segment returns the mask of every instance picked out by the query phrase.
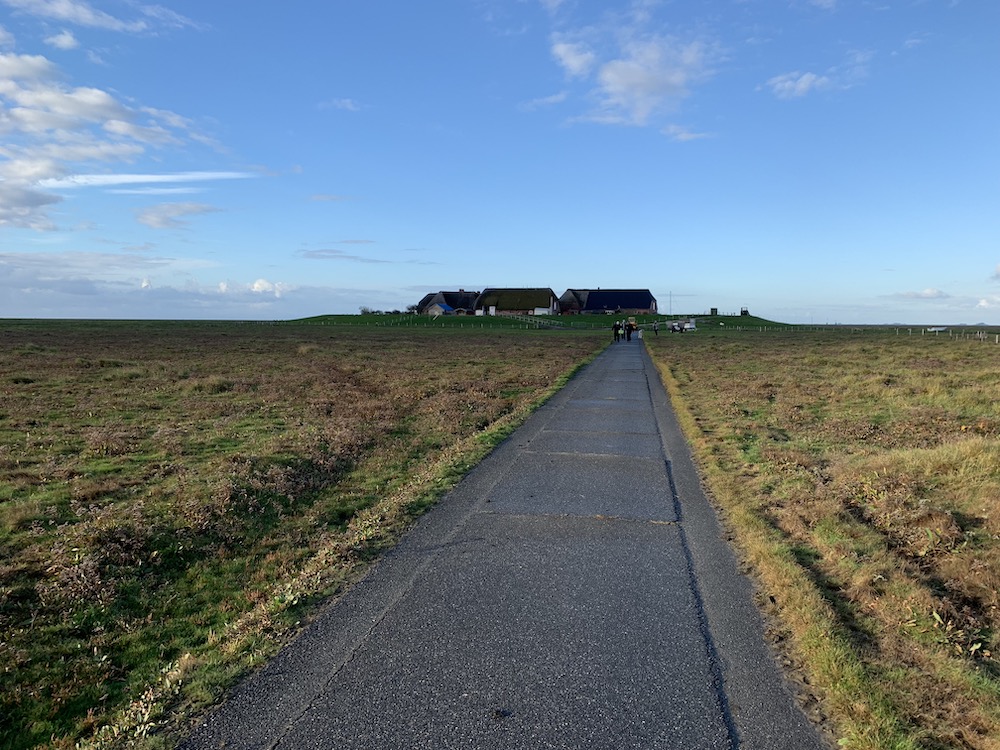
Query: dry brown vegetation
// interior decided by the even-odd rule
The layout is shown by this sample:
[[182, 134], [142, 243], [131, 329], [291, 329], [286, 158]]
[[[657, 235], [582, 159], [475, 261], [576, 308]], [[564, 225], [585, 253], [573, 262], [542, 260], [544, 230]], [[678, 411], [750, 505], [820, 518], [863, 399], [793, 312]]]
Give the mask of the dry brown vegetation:
[[655, 339], [650, 345], [697, 453], [709, 487], [761, 584], [762, 600], [774, 617], [777, 632], [837, 727], [843, 746], [855, 748], [1000, 748], [1000, 472], [1000, 345], [978, 341], [905, 334], [836, 331], [825, 333], [698, 334]]
[[367, 328], [193, 323], [76, 323], [7, 321], [0, 331], [0, 748], [159, 746], [170, 743], [162, 733], [183, 711], [212, 703], [237, 674], [262, 662], [317, 602], [342, 587], [414, 517], [568, 374], [605, 345], [605, 335], [543, 332], [384, 330]]

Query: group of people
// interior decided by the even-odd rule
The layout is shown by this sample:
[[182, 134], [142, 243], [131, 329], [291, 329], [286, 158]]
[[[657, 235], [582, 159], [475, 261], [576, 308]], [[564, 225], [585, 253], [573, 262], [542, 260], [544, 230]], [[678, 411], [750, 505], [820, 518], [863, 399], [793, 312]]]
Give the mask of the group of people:
[[[628, 320], [622, 320], [620, 321], [615, 321], [613, 325], [614, 341], [617, 342], [622, 340], [631, 341], [633, 333], [640, 331], [636, 323]], [[651, 327], [654, 335], [658, 335], [658, 322], [654, 321]]]

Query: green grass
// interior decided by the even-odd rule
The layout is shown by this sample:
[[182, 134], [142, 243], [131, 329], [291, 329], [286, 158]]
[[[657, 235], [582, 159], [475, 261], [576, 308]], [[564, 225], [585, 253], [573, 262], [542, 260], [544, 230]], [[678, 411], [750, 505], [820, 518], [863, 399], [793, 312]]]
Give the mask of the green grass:
[[214, 701], [237, 676], [265, 661], [322, 600], [347, 585], [412, 522], [572, 371], [606, 345], [602, 334], [532, 330], [394, 329], [284, 324], [0, 321], [0, 626], [4, 667], [0, 673], [0, 748], [163, 747], [193, 713]]
[[1000, 345], [963, 335], [937, 337], [874, 328], [819, 331], [802, 328], [764, 333], [717, 331], [659, 339], [650, 345], [712, 493], [763, 591], [762, 601], [800, 674], [831, 719], [842, 746], [854, 748], [995, 748], [1000, 746], [1000, 667], [996, 660], [1000, 622], [1000, 408], [994, 393], [1000, 378]]

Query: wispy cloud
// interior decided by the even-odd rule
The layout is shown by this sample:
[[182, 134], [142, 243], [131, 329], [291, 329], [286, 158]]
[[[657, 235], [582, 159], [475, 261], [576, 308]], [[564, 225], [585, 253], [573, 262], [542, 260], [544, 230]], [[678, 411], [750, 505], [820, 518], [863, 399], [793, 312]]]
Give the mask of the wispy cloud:
[[139, 32], [148, 29], [148, 23], [142, 20], [126, 21], [94, 8], [82, 0], [1, 0], [4, 4], [18, 11], [38, 17], [86, 27], [125, 32]]
[[116, 189], [111, 189], [106, 192], [111, 194], [126, 195], [178, 195], [195, 194], [204, 192], [204, 188], [191, 187], [156, 187]]
[[329, 304], [329, 298], [344, 295], [346, 291], [301, 286], [261, 276], [251, 281], [202, 282], [199, 278], [217, 271], [218, 263], [201, 259], [171, 257], [151, 253], [153, 245], [145, 243], [118, 253], [79, 252], [44, 252], [0, 253], [0, 317], [16, 315], [19, 310], [29, 309], [38, 317], [64, 317], [69, 313], [83, 317], [170, 318], [220, 318], [259, 319], [264, 312], [289, 304], [290, 299], [305, 298], [309, 309], [324, 311]]
[[567, 101], [570, 92], [564, 90], [555, 94], [530, 100], [522, 103], [518, 105], [518, 109], [524, 112], [528, 112], [556, 105]]
[[833, 82], [829, 77], [809, 72], [794, 71], [773, 77], [767, 81], [767, 85], [775, 96], [781, 99], [790, 99], [805, 96], [811, 92], [828, 89], [833, 86]]
[[684, 142], [703, 139], [711, 137], [710, 133], [705, 133], [695, 132], [683, 126], [675, 124], [671, 124], [662, 129], [662, 133], [675, 141]]
[[162, 6], [139, 4], [135, 6], [143, 17], [131, 20], [126, 20], [97, 9], [83, 0], [0, 0], [4, 4], [18, 12], [37, 17], [90, 28], [129, 33], [145, 32], [158, 27], [179, 28], [183, 27], [202, 28], [201, 24]]
[[199, 140], [190, 121], [168, 110], [128, 105], [109, 92], [95, 87], [68, 87], [59, 68], [44, 56], [0, 53], [0, 135], [4, 136], [0, 151], [0, 227], [16, 227], [47, 231], [56, 228], [48, 212], [61, 198], [52, 191], [93, 186], [101, 187], [240, 179], [255, 176], [244, 172], [213, 171], [189, 172], [163, 175], [149, 174], [84, 173], [78, 167], [134, 161], [149, 151]]
[[936, 288], [928, 288], [918, 291], [907, 291], [898, 293], [890, 296], [897, 298], [915, 300], [933, 300], [948, 299], [952, 296]]
[[203, 31], [209, 28], [206, 24], [184, 16], [168, 8], [158, 5], [139, 5], [138, 7], [141, 13], [148, 19], [152, 19], [156, 25], [161, 27], [178, 29], [183, 28], [190, 28]]
[[318, 260], [325, 260], [355, 262], [369, 264], [386, 264], [391, 263], [391, 261], [346, 253], [342, 250], [330, 248], [321, 249], [306, 250], [301, 253], [303, 257]]
[[56, 179], [41, 180], [39, 186], [47, 188], [108, 187], [120, 185], [139, 184], [156, 184], [186, 182], [197, 182], [221, 180], [246, 179], [256, 177], [253, 173], [228, 171], [195, 171], [161, 174], [78, 174]]
[[193, 270], [208, 268], [215, 264], [188, 259], [183, 260], [137, 253], [55, 252], [38, 253], [0, 253], [0, 289], [10, 289], [36, 286], [40, 289], [55, 289], [61, 284], [77, 285], [83, 282], [97, 284], [130, 281], [139, 277], [164, 272], [185, 274]]
[[176, 229], [185, 227], [190, 223], [184, 220], [188, 217], [221, 211], [217, 207], [207, 204], [188, 202], [160, 204], [140, 210], [136, 214], [137, 221], [151, 228], [158, 229]]
[[315, 194], [310, 196], [309, 200], [317, 202], [338, 202], [351, 200], [350, 196], [346, 196], [331, 194]]
[[362, 109], [362, 105], [353, 99], [347, 98], [338, 98], [319, 103], [319, 108], [324, 110], [333, 109], [352, 112], [357, 112]]

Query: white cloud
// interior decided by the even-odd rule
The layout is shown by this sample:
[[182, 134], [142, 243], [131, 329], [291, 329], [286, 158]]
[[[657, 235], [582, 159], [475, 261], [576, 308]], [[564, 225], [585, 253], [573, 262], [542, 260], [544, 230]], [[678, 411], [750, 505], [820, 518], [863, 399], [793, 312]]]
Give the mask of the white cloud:
[[[571, 121], [644, 126], [653, 123], [665, 113], [676, 109], [695, 87], [713, 76], [715, 64], [721, 59], [721, 49], [701, 28], [686, 31], [660, 17], [663, 4], [660, 0], [630, 0], [625, 9], [607, 11], [597, 23], [571, 28], [565, 25], [550, 37], [550, 54], [570, 80], [588, 86], [587, 95], [592, 104], [589, 110]], [[528, 103], [527, 108], [544, 104], [545, 99]]]
[[698, 41], [685, 43], [673, 38], [656, 37], [631, 41], [623, 47], [621, 56], [602, 65], [598, 74], [600, 109], [589, 118], [601, 122], [617, 122], [638, 125], [646, 125], [654, 113], [672, 106], [688, 95], [691, 85], [710, 75], [709, 65], [711, 54], [706, 45]]
[[551, 48], [552, 55], [568, 74], [573, 77], [579, 77], [586, 76], [592, 69], [597, 59], [595, 54], [582, 43], [554, 41]]
[[158, 229], [173, 229], [186, 227], [188, 223], [184, 220], [186, 217], [209, 213], [217, 212], [221, 210], [213, 205], [191, 202], [160, 204], [138, 211], [136, 215], [137, 221], [151, 228]]
[[144, 21], [125, 21], [94, 8], [82, 0], [0, 0], [7, 6], [31, 15], [87, 27], [126, 32], [137, 32], [147, 30], [148, 24]]
[[171, 28], [187, 27], [201, 29], [203, 25], [161, 5], [140, 5], [132, 3], [146, 19], [151, 19], [154, 23], [140, 19], [127, 21], [95, 8], [83, 0], [0, 0], [5, 5], [27, 15], [73, 24], [90, 28], [135, 33], [148, 31], [157, 26]]
[[14, 36], [1, 25], [0, 26], [0, 48], [6, 48], [13, 47], [15, 42]]
[[47, 216], [44, 209], [61, 200], [59, 197], [0, 181], [0, 228], [13, 227], [27, 228], [37, 230], [52, 230], [54, 226]]
[[126, 118], [130, 116], [129, 110], [107, 92], [93, 87], [80, 87], [69, 90], [64, 90], [54, 85], [41, 85], [28, 88], [20, 88], [5, 92], [7, 97], [26, 110], [47, 114], [65, 123], [67, 127], [73, 127], [79, 124]]
[[8, 91], [17, 90], [16, 81], [34, 80], [43, 79], [54, 75], [57, 67], [42, 55], [0, 54], [0, 95], [6, 95]]
[[65, 50], [76, 49], [80, 44], [71, 31], [65, 30], [60, 33], [49, 37], [44, 40], [45, 43], [58, 49]]
[[276, 298], [280, 298], [283, 294], [294, 289], [293, 286], [279, 282], [274, 283], [262, 278], [255, 281], [250, 287], [250, 291], [256, 294], [273, 294]]
[[[129, 184], [130, 180], [114, 175], [89, 176], [108, 164], [135, 162], [151, 151], [199, 143], [214, 148], [214, 142], [197, 132], [190, 120], [168, 110], [139, 106], [112, 91], [92, 86], [72, 86], [63, 71], [45, 56], [0, 52], [0, 179], [4, 186], [0, 226], [48, 230], [55, 229], [51, 209], [61, 199], [50, 191], [93, 185]], [[85, 0], [0, 0], [0, 7], [13, 9], [15, 15], [32, 15], [51, 22], [122, 31], [153, 31], [155, 26], [192, 26], [197, 25], [168, 9], [129, 1], [126, 6], [144, 17], [138, 21], [123, 20], [98, 9]], [[233, 178], [234, 172], [190, 173], [182, 176], [141, 180], [150, 182]], [[79, 46], [72, 31], [64, 29], [47, 37], [45, 43], [63, 50]], [[0, 50], [13, 45], [13, 36], [0, 27]]]
[[766, 84], [779, 99], [799, 98], [813, 92], [834, 89], [848, 89], [867, 77], [870, 63], [874, 56], [872, 52], [863, 50], [851, 50], [843, 63], [832, 67], [823, 74], [795, 71], [772, 77]]
[[123, 136], [145, 143], [162, 145], [171, 144], [179, 144], [181, 140], [165, 128], [156, 124], [145, 126], [119, 119], [110, 119], [103, 124], [103, 129], [112, 135]]

